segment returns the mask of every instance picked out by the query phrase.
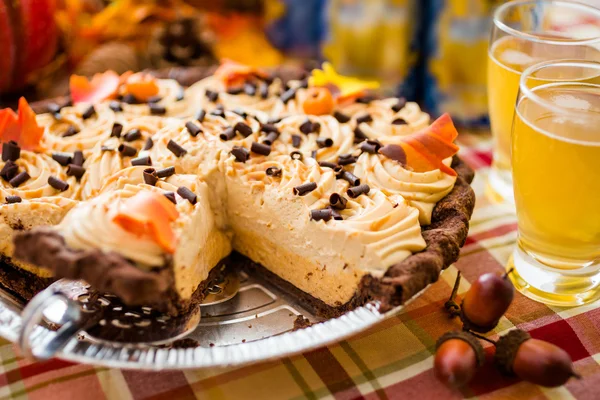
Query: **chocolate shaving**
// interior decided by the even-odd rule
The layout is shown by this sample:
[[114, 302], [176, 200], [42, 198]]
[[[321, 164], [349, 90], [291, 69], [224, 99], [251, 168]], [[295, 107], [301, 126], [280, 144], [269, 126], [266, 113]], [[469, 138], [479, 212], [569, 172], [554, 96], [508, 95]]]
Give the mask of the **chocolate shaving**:
[[135, 148], [125, 144], [121, 144], [118, 146], [118, 150], [121, 155], [125, 157], [131, 157], [136, 155], [137, 154], [137, 150]]
[[350, 121], [351, 119], [351, 117], [339, 111], [335, 111], [333, 114], [337, 121], [341, 123], [346, 123]]
[[150, 97], [147, 101], [148, 104], [154, 104], [160, 102], [162, 99], [162, 97], [157, 95], [155, 96]]
[[275, 133], [279, 135], [280, 133], [279, 129], [272, 123], [267, 123], [265, 124], [261, 124], [260, 129], [262, 131], [266, 133]]
[[356, 118], [356, 120], [357, 124], [366, 123], [372, 122], [373, 120], [372, 116], [368, 113]]
[[338, 179], [342, 179], [345, 180], [351, 184], [349, 185], [356, 186], [360, 185], [360, 179], [356, 176], [350, 172], [344, 170], [339, 174]]
[[92, 116], [96, 114], [96, 111], [93, 105], [91, 105], [82, 113], [81, 118], [84, 120], [91, 118]]
[[74, 176], [78, 180], [83, 176], [86, 170], [81, 166], [74, 164], [69, 164], [66, 172], [67, 176]]
[[237, 108], [231, 111], [236, 114], [245, 119], [248, 117], [248, 116], [247, 112], [246, 112], [240, 108]]
[[15, 177], [18, 173], [18, 169], [19, 169], [17, 164], [10, 160], [8, 160], [0, 171], [0, 176], [3, 180], [8, 181], [9, 181]]
[[230, 88], [227, 89], [227, 93], [231, 95], [238, 95], [244, 92], [244, 88], [239, 86], [238, 87], [234, 87]]
[[400, 99], [399, 97], [397, 103], [392, 106], [391, 108], [395, 113], [399, 112], [405, 107], [406, 103], [407, 102], [405, 98], [401, 97]]
[[177, 204], [177, 199], [176, 201], [175, 193], [173, 192], [165, 192], [163, 195], [174, 204]]
[[151, 137], [148, 137], [146, 141], [142, 150], [149, 150], [153, 147], [154, 143]]
[[151, 116], [152, 115], [162, 115], [166, 114], [167, 111], [165, 106], [160, 105], [156, 104], [149, 104], [149, 108]]
[[76, 150], [73, 155], [72, 162], [70, 163], [80, 166], [82, 166], [85, 160], [84, 159], [83, 152], [80, 150]]
[[271, 132], [263, 139], [263, 143], [266, 145], [270, 146], [278, 139], [279, 135], [279, 133], [277, 132]]
[[131, 165], [134, 166], [151, 166], [152, 164], [152, 162], [150, 156], [142, 156], [144, 157], [139, 157], [131, 160]]
[[361, 130], [359, 126], [357, 126], [354, 130], [354, 143], [359, 143], [363, 141], [368, 139], [368, 136]]
[[392, 122], [393, 125], [407, 125], [408, 123], [404, 118], [401, 117], [394, 119]]
[[152, 185], [150, 186], [155, 186], [158, 181], [158, 177], [155, 169], [153, 168], [147, 168], [143, 170], [143, 177], [145, 184]]
[[336, 209], [341, 210], [345, 209], [347, 204], [347, 199], [345, 198], [341, 195], [337, 193], [332, 193], [329, 198], [329, 202], [332, 208]]
[[125, 103], [128, 104], [137, 104], [140, 102], [131, 94], [127, 94], [123, 96], [121, 100]]
[[240, 134], [245, 137], [252, 135], [252, 129], [250, 126], [243, 122], [237, 122], [234, 127], [234, 131]]
[[2, 161], [17, 161], [20, 157], [21, 149], [15, 141], [11, 140], [2, 144]]
[[202, 133], [202, 129], [196, 125], [192, 122], [187, 122], [185, 125], [185, 126], [189, 133], [192, 137], [196, 137], [198, 134]]
[[302, 123], [299, 127], [300, 132], [301, 132], [306, 135], [314, 132], [313, 127], [313, 123], [307, 118], [305, 122]]
[[119, 123], [115, 122], [112, 127], [110, 137], [113, 137], [120, 138], [123, 129], [123, 125]]
[[326, 222], [332, 219], [333, 215], [332, 209], [328, 208], [324, 209], [316, 210], [311, 210], [311, 220], [318, 221], [322, 220]]
[[7, 204], [11, 204], [18, 203], [22, 202], [22, 198], [20, 196], [16, 195], [9, 195], [5, 197], [5, 200]]
[[293, 188], [293, 191], [294, 195], [303, 196], [313, 191], [317, 188], [317, 183], [313, 182], [309, 182], [300, 185]]
[[299, 151], [294, 151], [290, 153], [290, 157], [294, 160], [303, 160], [303, 154]]
[[249, 82], [246, 82], [244, 85], [243, 90], [246, 95], [250, 96], [254, 96], [256, 93], [256, 85], [253, 84]]
[[30, 179], [30, 175], [25, 171], [23, 171], [12, 178], [9, 182], [9, 184], [13, 187], [18, 187], [25, 182]]
[[109, 104], [109, 108], [114, 112], [122, 112], [123, 110], [122, 106], [121, 105], [118, 101], [111, 101]]
[[398, 162], [403, 166], [405, 166], [407, 161], [406, 156], [404, 150], [401, 146], [393, 144], [389, 144], [384, 146], [379, 149], [379, 154], [381, 154], [388, 158]]
[[262, 99], [267, 99], [269, 95], [268, 86], [268, 85], [264, 83], [260, 83], [259, 86], [259, 94]]
[[251, 151], [255, 153], [267, 156], [271, 153], [271, 148], [269, 145], [261, 143], [256, 142], [252, 142], [251, 147]]
[[332, 147], [333, 145], [333, 140], [330, 138], [320, 137], [316, 139], [317, 144], [319, 148], [325, 148]]
[[382, 145], [379, 141], [373, 140], [367, 140], [362, 143], [360, 148], [362, 152], [368, 153], [371, 154], [375, 154], [378, 152]]
[[293, 88], [291, 88], [287, 90], [281, 95], [280, 100], [285, 104], [287, 104], [291, 99], [295, 98], [297, 89]]
[[343, 216], [335, 209], [330, 207], [331, 211], [332, 211], [332, 215], [334, 220], [343, 220]]
[[195, 119], [199, 122], [202, 123], [204, 120], [206, 115], [206, 111], [203, 109], [202, 109], [198, 111], [199, 112], [195, 115]]
[[210, 102], [215, 102], [218, 100], [219, 94], [219, 93], [214, 91], [208, 90], [207, 91], [206, 89], [205, 94], [207, 98]]
[[291, 135], [292, 142], [292, 146], [296, 148], [299, 148], [301, 144], [302, 139], [300, 135], [292, 134], [294, 135]]
[[338, 164], [343, 166], [352, 164], [356, 162], [357, 160], [357, 158], [351, 154], [343, 154], [338, 157]]
[[167, 144], [167, 149], [173, 153], [176, 157], [180, 157], [184, 156], [187, 152], [184, 148], [171, 139], [170, 139], [168, 143]]
[[175, 174], [176, 171], [174, 166], [172, 166], [156, 171], [157, 176], [160, 178], [166, 178], [171, 176]]
[[235, 131], [233, 127], [229, 127], [225, 129], [219, 136], [221, 140], [225, 141], [233, 139], [236, 135]]
[[351, 187], [347, 190], [347, 194], [352, 198], [356, 198], [362, 194], [368, 194], [370, 191], [370, 187], [366, 184], [362, 184], [357, 186]]
[[282, 175], [282, 169], [277, 167], [268, 167], [266, 170], [266, 175], [276, 177], [278, 177]]
[[250, 158], [250, 153], [246, 148], [239, 146], [233, 146], [231, 153], [236, 159], [236, 161], [244, 163]]
[[136, 128], [135, 128], [131, 130], [124, 135], [123, 138], [126, 142], [131, 142], [140, 139], [142, 136], [142, 134], [140, 130]]
[[329, 168], [334, 169], [339, 166], [338, 165], [332, 162], [324, 161], [320, 161], [318, 162], [319, 166]]
[[68, 137], [76, 135], [79, 131], [76, 127], [71, 125], [67, 129], [63, 134], [62, 136], [64, 137]]
[[177, 194], [178, 194], [183, 198], [187, 200], [194, 206], [197, 202], [197, 195], [194, 193], [188, 188], [184, 186], [182, 186], [177, 189]]
[[47, 181], [49, 185], [55, 189], [62, 191], [64, 191], [68, 190], [69, 186], [70, 185], [66, 182], [60, 179], [53, 176], [50, 176]]

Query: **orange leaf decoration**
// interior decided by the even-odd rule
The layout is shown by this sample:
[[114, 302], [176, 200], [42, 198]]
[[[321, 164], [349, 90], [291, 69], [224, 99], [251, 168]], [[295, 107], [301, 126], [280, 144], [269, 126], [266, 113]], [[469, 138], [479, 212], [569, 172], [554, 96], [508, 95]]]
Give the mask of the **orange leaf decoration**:
[[260, 69], [225, 59], [215, 72], [214, 75], [224, 83], [227, 87], [239, 85], [243, 84], [248, 78], [253, 77], [267, 78], [268, 74]]
[[139, 102], [147, 102], [151, 98], [159, 94], [159, 87], [156, 80], [152, 75], [144, 73], [136, 73], [127, 77], [125, 84], [125, 92], [134, 96]]
[[113, 71], [108, 71], [101, 74], [95, 74], [91, 80], [83, 76], [73, 75], [70, 78], [70, 89], [71, 97], [74, 103], [97, 103], [109, 99], [114, 98], [119, 87], [120, 81], [119, 75]]
[[455, 171], [443, 163], [443, 160], [454, 155], [458, 152], [459, 147], [453, 143], [458, 134], [449, 115], [445, 113], [427, 128], [402, 138], [399, 145], [392, 144], [384, 146], [379, 150], [379, 153], [402, 164], [410, 167], [414, 172], [425, 172], [440, 169], [441, 171], [453, 176], [457, 175]]
[[24, 97], [20, 97], [18, 105], [18, 113], [16, 114], [10, 109], [6, 109], [0, 110], [0, 142], [16, 141], [23, 150], [34, 150], [38, 148], [41, 139], [44, 133], [44, 129], [37, 124], [36, 115], [27, 102]]
[[303, 109], [306, 114], [317, 115], [323, 115], [332, 114], [335, 104], [332, 94], [328, 88], [324, 87], [314, 87], [308, 89], [306, 98], [302, 104]]
[[138, 236], [146, 236], [155, 242], [164, 250], [169, 253], [174, 253], [175, 249], [176, 238], [170, 223], [176, 220], [179, 214], [174, 204], [164, 196], [155, 192], [149, 191], [141, 191], [124, 202], [118, 212], [113, 218], [113, 221], [126, 231]]

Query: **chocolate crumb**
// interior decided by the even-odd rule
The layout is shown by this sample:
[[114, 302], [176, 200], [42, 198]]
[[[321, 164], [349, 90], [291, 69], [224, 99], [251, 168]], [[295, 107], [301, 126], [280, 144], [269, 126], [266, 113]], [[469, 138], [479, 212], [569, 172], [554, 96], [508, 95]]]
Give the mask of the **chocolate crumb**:
[[309, 320], [302, 315], [298, 315], [294, 321], [293, 326], [293, 330], [297, 330], [306, 328], [311, 326], [312, 324]]
[[14, 195], [9, 195], [5, 197], [5, 200], [7, 204], [11, 204], [18, 203], [22, 202], [22, 198], [20, 196]]
[[150, 156], [142, 156], [144, 157], [139, 157], [131, 160], [131, 165], [134, 166], [151, 166], [152, 164], [152, 162]]
[[252, 142], [251, 147], [251, 151], [258, 154], [262, 155], [267, 156], [271, 153], [271, 147], [268, 145], [261, 143], [256, 142]]
[[118, 150], [121, 155], [125, 157], [131, 157], [136, 155], [137, 154], [137, 150], [135, 148], [125, 144], [121, 144], [118, 146]]
[[141, 132], [139, 129], [135, 128], [126, 133], [123, 137], [123, 139], [127, 142], [131, 142], [140, 139], [142, 136]]
[[317, 183], [313, 182], [309, 182], [300, 185], [293, 188], [293, 191], [294, 195], [303, 196], [313, 191], [317, 188]]
[[74, 164], [69, 164], [66, 171], [67, 176], [74, 176], [78, 181], [83, 176], [86, 170], [81, 166]]
[[15, 141], [11, 140], [2, 144], [2, 161], [17, 161], [20, 157], [21, 149], [19, 145]]
[[143, 178], [145, 183], [152, 186], [155, 186], [158, 181], [158, 177], [155, 169], [153, 168], [148, 168], [143, 170]]
[[171, 151], [176, 157], [180, 157], [184, 156], [187, 152], [184, 148], [171, 139], [170, 139], [168, 143], [167, 144], [167, 149]]
[[177, 194], [178, 194], [183, 198], [187, 200], [194, 206], [197, 202], [197, 195], [194, 193], [188, 188], [184, 186], [182, 186], [177, 189]]
[[166, 178], [172, 176], [174, 173], [175, 175], [175, 167], [173, 166], [172, 166], [156, 171], [157, 176], [160, 178]]
[[231, 153], [236, 159], [236, 161], [244, 163], [250, 158], [250, 153], [246, 148], [239, 146], [233, 146]]
[[18, 187], [25, 182], [30, 179], [30, 178], [29, 174], [25, 171], [23, 171], [12, 178], [9, 182], [9, 184], [13, 187]]
[[356, 198], [362, 194], [368, 194], [370, 190], [370, 188], [367, 184], [363, 184], [357, 186], [351, 187], [347, 190], [347, 194], [352, 198]]
[[50, 186], [56, 189], [61, 191], [65, 191], [69, 189], [69, 184], [66, 182], [60, 179], [53, 176], [50, 176], [47, 181]]
[[123, 129], [123, 125], [117, 122], [115, 122], [112, 127], [110, 137], [113, 137], [120, 138]]

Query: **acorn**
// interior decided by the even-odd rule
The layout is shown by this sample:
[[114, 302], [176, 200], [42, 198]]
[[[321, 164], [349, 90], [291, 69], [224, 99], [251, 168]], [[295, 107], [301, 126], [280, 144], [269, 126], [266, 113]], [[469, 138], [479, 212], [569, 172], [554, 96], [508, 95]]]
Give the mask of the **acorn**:
[[464, 325], [464, 329], [482, 333], [488, 332], [497, 326], [500, 319], [505, 313], [509, 307], [514, 297], [514, 287], [507, 274], [493, 273], [488, 273], [480, 276], [472, 285], [465, 295], [461, 305], [461, 319]]
[[461, 331], [453, 331], [445, 334], [439, 338], [436, 344], [436, 353], [434, 363], [434, 371], [437, 378], [449, 387], [458, 388], [468, 383], [473, 377], [480, 366], [484, 363], [485, 355], [483, 348], [477, 338], [467, 332]]
[[509, 376], [516, 376], [528, 382], [547, 387], [555, 387], [563, 385], [572, 377], [580, 378], [573, 369], [572, 361], [567, 352], [553, 344], [533, 338], [524, 330], [515, 329], [499, 339], [496, 345], [495, 364], [502, 373]]

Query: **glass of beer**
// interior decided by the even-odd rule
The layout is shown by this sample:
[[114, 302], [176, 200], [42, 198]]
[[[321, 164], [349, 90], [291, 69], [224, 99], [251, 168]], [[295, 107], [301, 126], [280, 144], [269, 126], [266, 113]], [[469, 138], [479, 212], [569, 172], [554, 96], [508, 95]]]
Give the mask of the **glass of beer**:
[[542, 61], [554, 59], [575, 59], [600, 61], [600, 10], [583, 4], [567, 1], [535, 0], [520, 0], [506, 3], [495, 10], [488, 54], [488, 97], [490, 121], [494, 142], [494, 158], [488, 181], [487, 194], [495, 201], [513, 203], [513, 190], [510, 159], [511, 133], [515, 101], [517, 97], [520, 76], [525, 69]]
[[518, 290], [530, 298], [552, 305], [569, 306], [583, 304], [600, 298], [600, 62], [559, 60], [543, 62], [526, 69], [522, 74], [512, 130], [512, 162], [515, 202], [518, 221], [518, 243], [507, 268], [514, 269], [510, 276]]

